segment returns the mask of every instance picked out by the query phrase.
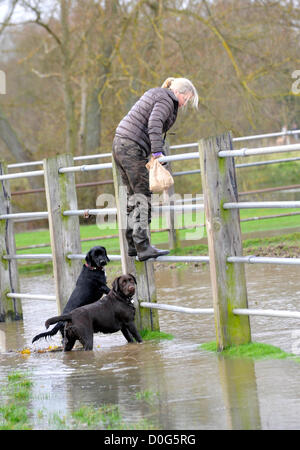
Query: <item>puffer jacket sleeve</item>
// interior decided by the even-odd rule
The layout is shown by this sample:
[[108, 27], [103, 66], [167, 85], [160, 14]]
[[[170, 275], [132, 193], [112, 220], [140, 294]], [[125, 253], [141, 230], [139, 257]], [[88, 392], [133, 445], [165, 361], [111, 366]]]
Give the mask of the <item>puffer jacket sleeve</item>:
[[148, 133], [151, 144], [151, 152], [154, 153], [163, 151], [163, 142], [162, 137], [164, 124], [167, 120], [173, 113], [174, 106], [173, 101], [169, 102], [164, 99], [158, 99], [154, 104], [152, 111], [149, 117], [148, 124]]

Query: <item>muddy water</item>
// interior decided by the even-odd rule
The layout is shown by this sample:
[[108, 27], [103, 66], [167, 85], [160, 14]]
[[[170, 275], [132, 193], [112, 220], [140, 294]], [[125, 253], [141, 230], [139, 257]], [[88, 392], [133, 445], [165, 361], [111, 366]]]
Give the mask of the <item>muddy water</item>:
[[[38, 342], [35, 346], [31, 345], [31, 338], [37, 333], [42, 331], [45, 319], [56, 314], [55, 302], [47, 301], [23, 300], [24, 321], [10, 324], [0, 324], [0, 384], [11, 369], [29, 371], [34, 384], [30, 408], [35, 429], [52, 429], [56, 427], [48, 417], [57, 413], [61, 418], [84, 404], [98, 406], [109, 403], [118, 405], [124, 421], [131, 424], [143, 419], [160, 429], [300, 429], [300, 364], [286, 360], [251, 361], [227, 359], [199, 349], [199, 344], [215, 339], [213, 316], [196, 316], [160, 311], [160, 322], [161, 330], [175, 335], [173, 340], [128, 345], [120, 333], [96, 336], [94, 350], [90, 352], [83, 351], [19, 354], [17, 350], [27, 347], [32, 350], [61, 343], [58, 336], [47, 342]], [[249, 307], [299, 310], [300, 286], [299, 268], [290, 266], [253, 265], [246, 267]], [[157, 293], [160, 302], [194, 307], [211, 307], [211, 292], [208, 266], [196, 267], [188, 265], [181, 269], [160, 269], [156, 271]], [[289, 352], [300, 352], [300, 323], [293, 319], [251, 317], [252, 340], [276, 345]], [[21, 279], [22, 292], [53, 294], [54, 290], [52, 276], [46, 275]], [[139, 397], [139, 393], [152, 392], [151, 401]]]

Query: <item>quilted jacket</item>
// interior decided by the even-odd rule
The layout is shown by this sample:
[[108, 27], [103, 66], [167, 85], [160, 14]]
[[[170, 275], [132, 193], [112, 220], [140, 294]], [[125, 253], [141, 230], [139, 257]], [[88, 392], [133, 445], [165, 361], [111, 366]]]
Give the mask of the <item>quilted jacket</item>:
[[164, 88], [152, 88], [144, 93], [127, 114], [120, 122], [116, 130], [116, 136], [128, 138], [136, 143], [146, 150], [147, 156], [154, 153], [163, 151], [163, 134], [169, 130], [176, 120], [178, 109], [178, 101], [175, 95], [171, 90]]

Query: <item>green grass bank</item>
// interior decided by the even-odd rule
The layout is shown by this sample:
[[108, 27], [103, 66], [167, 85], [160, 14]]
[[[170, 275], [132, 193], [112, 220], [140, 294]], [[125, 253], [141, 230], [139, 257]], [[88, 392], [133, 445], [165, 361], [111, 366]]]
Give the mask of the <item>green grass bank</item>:
[[221, 354], [227, 357], [236, 358], [250, 358], [255, 360], [268, 359], [289, 359], [294, 361], [300, 364], [300, 357], [292, 353], [288, 353], [282, 350], [278, 347], [271, 345], [262, 343], [254, 342], [249, 343], [238, 346], [233, 346], [226, 349], [220, 352], [217, 351], [217, 345], [215, 341], [211, 341], [213, 342], [204, 343], [199, 346], [199, 349]]

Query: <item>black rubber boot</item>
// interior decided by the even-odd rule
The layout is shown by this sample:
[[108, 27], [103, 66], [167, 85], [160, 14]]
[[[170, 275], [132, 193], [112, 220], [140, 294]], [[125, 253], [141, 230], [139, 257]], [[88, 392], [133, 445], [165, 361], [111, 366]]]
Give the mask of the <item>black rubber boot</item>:
[[128, 228], [127, 229], [125, 233], [126, 238], [128, 246], [128, 256], [132, 257], [137, 256], [137, 251], [135, 247], [133, 237], [132, 238], [133, 230]]
[[169, 254], [169, 251], [167, 250], [162, 250], [155, 248], [157, 247], [151, 246], [148, 242], [148, 245], [143, 248], [142, 248], [139, 246], [138, 245], [137, 252], [137, 253], [139, 261], [145, 261], [152, 258], [155, 258]]
[[157, 257], [169, 254], [169, 250], [162, 250], [158, 249], [155, 247], [150, 245], [150, 239], [149, 241], [147, 230], [146, 230], [139, 228], [135, 230], [133, 238], [134, 238], [134, 242], [136, 250], [137, 250], [137, 254], [139, 261], [145, 261], [152, 258], [157, 258]]

